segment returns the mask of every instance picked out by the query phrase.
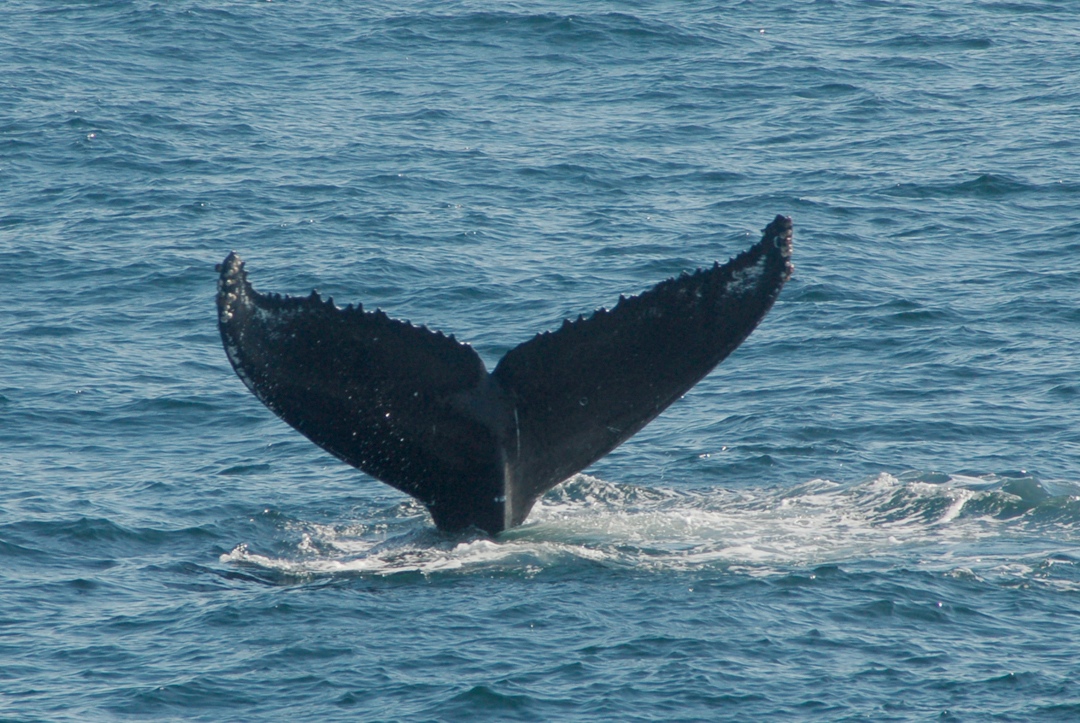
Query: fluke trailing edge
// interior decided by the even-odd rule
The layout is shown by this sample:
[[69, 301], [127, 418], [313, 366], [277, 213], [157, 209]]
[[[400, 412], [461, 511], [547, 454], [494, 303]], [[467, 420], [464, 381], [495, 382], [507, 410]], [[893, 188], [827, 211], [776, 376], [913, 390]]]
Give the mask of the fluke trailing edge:
[[426, 504], [438, 528], [451, 531], [473, 526], [493, 534], [523, 522], [537, 499], [549, 489], [598, 460], [642, 428], [699, 381], [747, 337], [770, 308], [791, 272], [791, 219], [779, 216], [764, 230], [763, 240], [727, 263], [664, 281], [646, 292], [537, 336], [509, 351], [490, 374], [473, 348], [445, 335], [357, 307], [339, 308], [315, 294], [302, 298], [260, 294], [250, 286], [240, 258], [232, 252], [221, 265], [218, 292], [219, 326], [227, 355], [240, 378], [261, 401], [294, 428], [337, 457]]

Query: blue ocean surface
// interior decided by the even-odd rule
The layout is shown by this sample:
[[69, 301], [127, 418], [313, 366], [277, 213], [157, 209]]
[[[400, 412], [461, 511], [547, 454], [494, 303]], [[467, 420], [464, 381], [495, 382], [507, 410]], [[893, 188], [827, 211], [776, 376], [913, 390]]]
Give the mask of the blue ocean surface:
[[[1074, 3], [1037, 0], [829, 0], [698, 2], [317, 2], [313, 0], [5, 0], [0, 6], [0, 720], [14, 721], [156, 720], [427, 721], [1080, 721], [1080, 16]], [[535, 333], [747, 248], [778, 212], [795, 220], [795, 273], [765, 321], [727, 361], [635, 438], [542, 498], [525, 524], [496, 537], [440, 534], [421, 505], [326, 454], [273, 415], [248, 392], [227, 362], [216, 326], [214, 264], [239, 251], [257, 289], [361, 303], [470, 342], [489, 366]]]

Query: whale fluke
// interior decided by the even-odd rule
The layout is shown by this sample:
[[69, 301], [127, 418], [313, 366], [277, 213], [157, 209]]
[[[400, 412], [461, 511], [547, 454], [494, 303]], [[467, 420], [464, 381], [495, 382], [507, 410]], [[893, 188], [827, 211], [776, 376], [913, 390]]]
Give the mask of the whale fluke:
[[424, 503], [440, 530], [454, 531], [474, 526], [492, 535], [523, 522], [541, 494], [593, 463], [629, 438], [695, 385], [747, 337], [771, 307], [791, 271], [792, 220], [778, 215], [758, 243], [727, 263], [666, 280], [638, 296], [623, 298], [614, 306], [536, 336], [508, 352], [490, 374], [473, 348], [441, 333], [356, 306], [342, 309], [313, 292], [308, 298], [262, 294], [252, 289], [240, 257], [231, 252], [221, 265], [217, 299], [220, 331], [228, 358], [244, 383], [264, 404], [301, 433], [333, 455]]

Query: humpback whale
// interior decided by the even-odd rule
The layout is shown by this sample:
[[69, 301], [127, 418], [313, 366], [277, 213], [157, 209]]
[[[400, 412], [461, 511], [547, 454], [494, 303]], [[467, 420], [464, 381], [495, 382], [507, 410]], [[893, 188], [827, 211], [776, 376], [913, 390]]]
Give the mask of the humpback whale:
[[307, 298], [258, 293], [248, 281], [243, 262], [234, 251], [220, 264], [217, 299], [219, 328], [227, 356], [239, 377], [255, 396], [296, 430], [333, 455], [424, 503], [439, 530], [456, 531], [473, 526], [493, 535], [523, 522], [539, 496], [615, 449], [676, 401], [741, 344], [767, 313], [791, 273], [792, 222], [779, 215], [764, 230], [762, 240], [730, 261], [669, 279], [640, 294], [536, 336], [509, 351], [489, 374], [475, 349], [451, 336], [355, 306], [340, 308], [313, 291]]

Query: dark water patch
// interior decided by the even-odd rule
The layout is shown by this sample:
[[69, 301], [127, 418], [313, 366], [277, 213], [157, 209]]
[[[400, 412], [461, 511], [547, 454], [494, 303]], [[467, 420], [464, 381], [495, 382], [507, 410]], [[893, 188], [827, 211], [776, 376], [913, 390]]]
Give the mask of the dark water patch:
[[425, 108], [414, 111], [394, 113], [375, 114], [368, 116], [368, 120], [393, 122], [422, 121], [442, 121], [455, 118], [455, 114], [447, 110], [435, 108]]
[[144, 567], [142, 572], [162, 578], [159, 583], [165, 588], [202, 594], [218, 592], [235, 588], [234, 582], [246, 583], [263, 582], [238, 570], [221, 570], [191, 562], [178, 562], [162, 566], [152, 564]]
[[1060, 496], [1053, 496], [1036, 506], [1028, 514], [1026, 518], [1035, 523], [1044, 524], [1052, 523], [1070, 525], [1080, 522], [1080, 497], [1073, 495], [1064, 495]]
[[867, 304], [875, 300], [873, 296], [837, 283], [818, 283], [796, 284], [791, 292], [786, 295], [784, 303], [818, 303], [841, 302], [856, 302], [862, 304]]
[[530, 696], [522, 694], [503, 693], [487, 685], [480, 685], [471, 688], [453, 697], [441, 708], [452, 714], [459, 715], [494, 715], [516, 720], [534, 720], [534, 714], [530, 714], [533, 702]]
[[1036, 705], [1031, 709], [1032, 719], [1041, 718], [1045, 716], [1047, 720], [1069, 720], [1076, 717], [1080, 717], [1080, 703], [1072, 704], [1058, 704]]
[[1004, 675], [992, 678], [982, 682], [987, 685], [994, 686], [1003, 686], [1020, 688], [1040, 683], [1042, 676], [1036, 673], [1028, 672], [1021, 672], [1019, 673], [1011, 672]]
[[541, 167], [525, 167], [518, 169], [517, 173], [530, 180], [550, 182], [560, 185], [566, 183], [585, 184], [599, 188], [612, 188], [612, 183], [606, 179], [598, 169], [577, 164], [564, 162]]
[[897, 478], [904, 483], [921, 483], [937, 485], [941, 485], [947, 483], [952, 479], [951, 475], [941, 471], [923, 470], [910, 470], [897, 475]]
[[0, 229], [12, 227], [16, 227], [24, 225], [30, 222], [30, 218], [13, 214], [6, 214], [0, 217]]
[[984, 174], [974, 179], [954, 182], [914, 183], [902, 183], [890, 188], [881, 190], [883, 195], [917, 199], [928, 199], [933, 198], [956, 199], [966, 198], [977, 199], [1001, 199], [1024, 196], [1034, 191], [1041, 190], [1040, 186], [1024, 181], [1012, 176], [999, 174]]
[[221, 681], [203, 677], [197, 677], [186, 682], [180, 682], [151, 687], [141, 687], [121, 692], [122, 703], [111, 705], [105, 708], [115, 714], [145, 716], [149, 714], [155, 716], [168, 715], [189, 716], [195, 711], [208, 711], [234, 709], [238, 707], [250, 709], [260, 703], [260, 698], [246, 691], [231, 681]]
[[[876, 324], [885, 325], [894, 325], [903, 327], [944, 326], [951, 322], [955, 323], [960, 318], [957, 313], [947, 308], [929, 308], [911, 300], [894, 300], [876, 308], [870, 312], [874, 315]], [[899, 306], [901, 310], [891, 311]]]
[[[1018, 247], [1011, 250], [1010, 255], [1022, 259], [1058, 259], [1068, 257], [1080, 251], [1080, 222], [1067, 221], [1063, 223], [1056, 223], [1048, 228], [1041, 228], [1034, 229], [1034, 233], [1029, 232], [1019, 236], [1022, 241]], [[1053, 239], [1054, 243], [1047, 243], [1047, 239]]]
[[795, 92], [797, 96], [805, 98], [814, 99], [833, 98], [863, 92], [862, 89], [849, 83], [840, 83], [832, 82], [819, 85], [812, 88], [802, 89]]
[[710, 644], [704, 641], [664, 636], [646, 636], [608, 646], [588, 646], [580, 652], [586, 656], [597, 656], [617, 660], [639, 660], [643, 658], [682, 659], [693, 658]]
[[872, 47], [907, 49], [915, 51], [955, 51], [984, 50], [994, 46], [991, 38], [954, 35], [923, 34], [915, 33], [894, 36], [890, 38], [872, 42], [868, 45]]
[[[274, 587], [305, 585], [313, 584], [309, 576], [292, 575], [268, 570], [261, 568], [254, 568], [250, 570], [240, 569], [224, 569], [208, 568], [201, 566], [192, 566], [184, 571], [195, 570], [201, 575], [211, 575], [230, 583], [254, 584], [259, 586]], [[230, 621], [238, 625], [246, 624], [248, 620], [240, 611], [230, 611], [222, 613], [217, 613], [206, 620], [210, 622], [226, 623]]]
[[1018, 497], [1022, 504], [1033, 507], [1049, 500], [1051, 495], [1037, 479], [1025, 476], [1021, 473], [1014, 475], [1007, 473], [1003, 473], [1003, 477], [1013, 477], [1004, 482], [1000, 488], [1001, 492]]
[[88, 592], [96, 590], [102, 587], [100, 582], [83, 578], [77, 578], [67, 582], [66, 585], [74, 591], [80, 593]]
[[28, 546], [21, 545], [4, 539], [0, 539], [0, 556], [5, 558], [26, 559], [43, 559], [49, 557], [47, 552]]
[[103, 518], [83, 517], [75, 520], [57, 521], [18, 521], [0, 525], [0, 532], [11, 539], [34, 541], [44, 549], [73, 551], [83, 555], [92, 550], [95, 554], [112, 553], [121, 555], [144, 552], [166, 546], [193, 542], [202, 544], [217, 539], [218, 533], [209, 527], [200, 526], [171, 530], [144, 527], [140, 528], [129, 528]]
[[1052, 15], [1058, 12], [1062, 9], [1058, 3], [1052, 2], [991, 2], [984, 7], [988, 10], [1002, 12], [1010, 14], [1037, 14], [1045, 18], [1048, 14]]
[[291, 664], [302, 661], [311, 661], [315, 662], [352, 657], [356, 651], [352, 646], [299, 644], [284, 647], [266, 656], [266, 661], [271, 664], [281, 661], [287, 661]]
[[700, 183], [708, 185], [714, 184], [721, 185], [735, 184], [745, 180], [746, 176], [744, 173], [728, 171], [711, 170], [707, 171], [697, 171], [679, 176], [676, 176], [689, 182]]
[[212, 410], [220, 410], [220, 400], [214, 397], [195, 398], [191, 397], [156, 397], [158, 398], [139, 399], [126, 404], [120, 409], [121, 413], [134, 415], [141, 420], [146, 416], [155, 414], [170, 415], [190, 412], [205, 413]]
[[225, 476], [240, 476], [263, 473], [270, 471], [271, 465], [258, 463], [260, 464], [248, 464], [234, 465], [223, 469], [217, 472], [218, 475]]
[[[773, 581], [772, 584], [782, 589], [812, 587], [820, 583], [817, 582], [819, 576], [818, 571], [808, 573], [789, 573]], [[835, 577], [835, 573], [831, 569], [828, 574]], [[839, 567], [834, 569], [839, 572]]]
[[874, 619], [897, 618], [918, 623], [943, 623], [948, 622], [949, 618], [937, 603], [921, 604], [899, 603], [890, 599], [865, 603], [836, 614], [838, 620], [843, 621], [852, 617], [868, 619]]
[[468, 38], [475, 38], [478, 30], [489, 44], [503, 46], [510, 38], [519, 39], [531, 44], [541, 42], [546, 45], [586, 52], [590, 49], [595, 52], [616, 47], [632, 49], [639, 52], [660, 48], [693, 46], [705, 40], [676, 26], [624, 13], [595, 14], [586, 12], [571, 15], [549, 14], [525, 14], [502, 12], [479, 12], [456, 16], [422, 16], [410, 19], [409, 30], [431, 37]]
[[87, 674], [98, 668], [125, 667], [134, 663], [138, 660], [138, 655], [119, 644], [92, 644], [75, 647], [58, 649], [51, 656], [57, 661], [61, 661], [66, 664], [81, 666]]
[[876, 665], [866, 669], [856, 672], [853, 676], [860, 679], [871, 678], [880, 678], [894, 680], [904, 677], [904, 672], [893, 668]]
[[15, 330], [14, 336], [22, 336], [30, 339], [43, 338], [49, 338], [60, 339], [72, 337], [85, 333], [86, 329], [78, 327], [74, 322], [70, 325], [28, 324], [22, 325]]
[[[653, 257], [661, 253], [665, 253], [669, 251], [669, 247], [665, 245], [651, 244], [643, 244], [631, 246], [622, 245], [606, 246], [601, 246], [592, 252], [596, 257], [618, 257], [629, 256], [647, 258]], [[565, 276], [560, 278], [565, 280]]]
[[1054, 386], [1048, 390], [1048, 394], [1066, 399], [1072, 399], [1080, 395], [1080, 386], [1073, 384], [1060, 384]]

